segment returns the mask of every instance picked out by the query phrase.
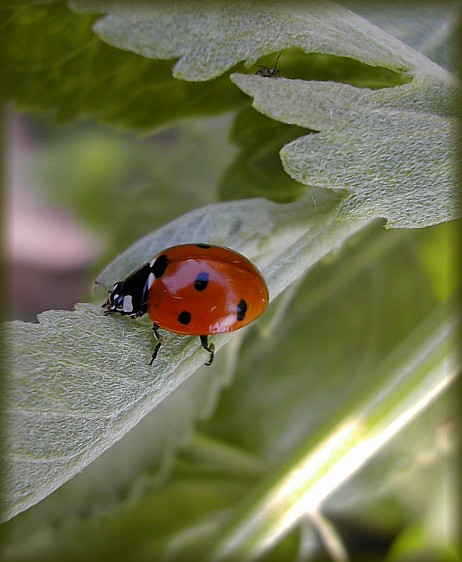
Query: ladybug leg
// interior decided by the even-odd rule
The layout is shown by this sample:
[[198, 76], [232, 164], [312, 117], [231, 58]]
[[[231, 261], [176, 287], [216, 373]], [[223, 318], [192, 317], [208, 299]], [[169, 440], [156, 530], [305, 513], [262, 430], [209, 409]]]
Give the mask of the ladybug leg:
[[208, 344], [208, 336], [206, 335], [201, 335], [200, 338], [201, 343], [202, 347], [210, 354], [209, 360], [203, 365], [209, 366], [212, 364], [214, 357], [214, 351], [215, 347], [213, 343]]
[[163, 342], [163, 339], [161, 335], [158, 331], [159, 327], [155, 322], [152, 327], [155, 339], [157, 343], [156, 344], [154, 351], [153, 351], [151, 360], [149, 364], [150, 365], [152, 365], [157, 356], [159, 350]]

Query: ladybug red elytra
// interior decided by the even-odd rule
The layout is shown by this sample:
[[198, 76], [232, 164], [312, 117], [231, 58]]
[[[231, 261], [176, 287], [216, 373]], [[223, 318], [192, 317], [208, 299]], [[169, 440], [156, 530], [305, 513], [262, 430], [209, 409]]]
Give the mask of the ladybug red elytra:
[[173, 246], [162, 251], [150, 262], [143, 265], [125, 279], [114, 284], [107, 300], [102, 306], [106, 308], [105, 315], [114, 314], [128, 315], [135, 319], [147, 313], [152, 322], [156, 345], [149, 365], [155, 360], [163, 341], [159, 328], [175, 333], [200, 336], [201, 346], [209, 353], [209, 359], [204, 365], [210, 365], [214, 357], [214, 344], [207, 341], [209, 335], [235, 331], [249, 324], [262, 314], [268, 305], [269, 297], [267, 286], [259, 270], [244, 256], [229, 248], [200, 243]]

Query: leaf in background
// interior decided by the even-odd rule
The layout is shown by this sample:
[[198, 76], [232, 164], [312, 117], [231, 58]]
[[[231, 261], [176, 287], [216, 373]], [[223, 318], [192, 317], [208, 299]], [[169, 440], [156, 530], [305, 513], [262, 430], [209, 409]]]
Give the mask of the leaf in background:
[[289, 47], [357, 59], [365, 64], [387, 68], [402, 76], [402, 85], [375, 91], [342, 84], [281, 78], [268, 80], [260, 76], [233, 74], [230, 79], [254, 100], [254, 107], [272, 119], [321, 132], [296, 139], [280, 150], [285, 171], [298, 182], [310, 186], [349, 190], [352, 194], [341, 204], [340, 213], [345, 218], [387, 218], [389, 227], [424, 227], [457, 218], [462, 211], [456, 187], [453, 166], [457, 156], [455, 138], [457, 107], [457, 83], [451, 75], [421, 54], [355, 14], [329, 2], [321, 4], [307, 3], [303, 7], [231, 3], [220, 5], [207, 2], [150, 5], [134, 10], [121, 3], [107, 6], [99, 2], [74, 0], [73, 6], [82, 10], [98, 9], [107, 13], [94, 26], [95, 32], [106, 42], [148, 57], [170, 58], [180, 57], [174, 68], [174, 76], [189, 81], [206, 81], [223, 73], [242, 60], [249, 67], [268, 51], [277, 52]]
[[[7, 366], [13, 374], [6, 385], [8, 420], [8, 478], [6, 485], [8, 504], [5, 514], [9, 518], [37, 502], [70, 478], [115, 442], [193, 373], [204, 359], [194, 339], [169, 334], [168, 344], [153, 368], [147, 365], [153, 338], [149, 329], [128, 319], [104, 317], [96, 306], [79, 305], [75, 312], [51, 311], [40, 315], [40, 324], [9, 323], [8, 344], [11, 348]], [[337, 247], [363, 225], [356, 223], [339, 223], [335, 218], [335, 207], [332, 202], [315, 209], [312, 202], [282, 207], [259, 199], [210, 206], [191, 212], [141, 240], [117, 258], [97, 279], [108, 286], [151, 258], [163, 247], [193, 240], [229, 245], [254, 259], [261, 266], [273, 298], [328, 252]], [[217, 338], [217, 348], [221, 347], [231, 336]]]
[[460, 233], [460, 221], [455, 221], [446, 223], [434, 231], [432, 236], [428, 236], [419, 247], [419, 257], [426, 271], [426, 273], [432, 281], [431, 288], [434, 295], [439, 299], [443, 301], [450, 297], [456, 292], [459, 281], [458, 268], [459, 266], [458, 257]]
[[245, 108], [236, 116], [231, 134], [231, 141], [241, 148], [241, 152], [225, 173], [220, 183], [219, 193], [221, 200], [231, 200], [258, 197], [264, 197], [273, 201], [285, 203], [297, 199], [306, 188], [289, 177], [281, 167], [278, 154], [283, 145], [302, 134], [306, 134], [306, 130], [299, 127], [289, 126], [268, 118], [254, 111], [250, 108]]
[[92, 15], [76, 15], [61, 1], [21, 6], [13, 2], [1, 7], [5, 15], [2, 36], [4, 55], [0, 75], [0, 99], [7, 101], [13, 100], [19, 109], [51, 112], [58, 122], [66, 122], [80, 118], [94, 118], [104, 123], [145, 132], [191, 115], [211, 115], [246, 104], [245, 97], [235, 88], [230, 87], [228, 76], [206, 84], [195, 84], [173, 79], [171, 71], [173, 61], [152, 60], [110, 47], [95, 36], [91, 27], [96, 17]]
[[[455, 83], [451, 76], [416, 52], [390, 37], [387, 45], [400, 50], [407, 60], [408, 76], [414, 74], [413, 80], [407, 84], [375, 91], [356, 88], [343, 84], [283, 79], [265, 81], [249, 76], [235, 74], [230, 78], [247, 93], [255, 98], [254, 106], [269, 117], [315, 130], [321, 133], [300, 138], [286, 145], [280, 152], [285, 170], [295, 179], [305, 185], [349, 190], [354, 193], [341, 203], [340, 214], [346, 218], [387, 217], [389, 227], [421, 227], [460, 217], [461, 208], [455, 185], [454, 164], [456, 160], [455, 126], [456, 120], [456, 92]], [[377, 29], [375, 40], [385, 40], [385, 34]], [[365, 45], [356, 55], [363, 61]], [[365, 22], [361, 26], [366, 34], [370, 25]]]
[[399, 2], [388, 3], [385, 11], [380, 4], [361, 0], [343, 0], [341, 4], [365, 18], [396, 38], [402, 41], [434, 62], [446, 69], [454, 73], [458, 67], [457, 44], [457, 25], [460, 7], [457, 0], [442, 0], [438, 2], [428, 2], [415, 5]]
[[[37, 185], [54, 204], [74, 210], [91, 228], [112, 241], [109, 259], [149, 232], [191, 209], [216, 201], [216, 186], [224, 169], [233, 161], [237, 149], [228, 141], [231, 116], [227, 115], [183, 123], [145, 139], [137, 139], [130, 135], [117, 136], [99, 126], [83, 127], [78, 124], [54, 131], [53, 137], [35, 149], [33, 157], [28, 159], [23, 166], [27, 171], [26, 181], [33, 186]], [[279, 168], [288, 181], [296, 184]]]
[[[371, 67], [391, 70], [402, 84], [374, 91], [338, 83], [282, 78], [270, 80], [254, 75], [234, 73], [230, 78], [244, 93], [254, 97], [254, 107], [272, 119], [321, 132], [293, 140], [280, 151], [284, 169], [296, 181], [309, 186], [349, 190], [350, 196], [341, 204], [340, 213], [345, 218], [386, 218], [390, 227], [422, 227], [457, 218], [462, 213], [452, 170], [456, 157], [455, 129], [457, 112], [457, 85], [453, 76], [418, 52], [352, 12], [332, 3], [308, 3], [302, 7], [239, 3], [216, 4], [208, 2], [133, 4], [75, 0], [70, 4], [80, 15], [64, 11], [60, 4], [34, 7], [14, 14], [8, 25], [7, 71], [14, 75], [3, 82], [10, 90], [6, 97], [16, 97], [23, 107], [54, 107], [70, 116], [95, 115], [108, 122], [124, 122], [144, 130], [172, 119], [202, 111], [223, 110], [244, 102], [223, 74], [242, 62], [248, 68], [264, 56], [289, 49], [338, 57], [339, 66], [352, 59]], [[44, 30], [36, 41], [34, 28], [26, 28], [35, 9], [46, 26], [54, 10], [62, 21], [59, 34], [54, 25], [49, 38]], [[45, 79], [43, 62], [50, 62], [49, 44], [60, 54], [56, 65], [61, 83], [56, 89]], [[124, 50], [111, 49], [92, 37], [88, 27], [96, 18], [82, 12], [103, 12], [92, 28], [103, 41]], [[173, 70], [174, 81], [163, 62], [150, 62], [152, 58], [171, 61], [178, 58]], [[100, 67], [112, 72], [107, 81]], [[143, 77], [141, 65], [152, 73]], [[101, 92], [113, 93], [110, 102]], [[79, 107], [68, 107], [67, 98]], [[85, 68], [85, 81], [78, 75]], [[80, 91], [84, 82], [90, 91]], [[75, 99], [76, 84], [81, 95]], [[103, 60], [95, 63], [101, 52]], [[175, 99], [175, 88], [181, 91]], [[168, 86], [167, 93], [159, 84]]]
[[189, 81], [206, 81], [221, 75], [244, 59], [246, 67], [250, 67], [269, 52], [277, 52], [288, 47], [300, 48], [306, 53], [324, 53], [357, 59], [368, 65], [391, 68], [399, 72], [408, 70], [409, 56], [413, 51], [355, 14], [332, 2], [306, 2], [302, 5], [254, 4], [236, 1], [225, 4], [203, 0], [193, 0], [187, 3], [163, 2], [129, 5], [122, 2], [107, 3], [103, 0], [72, 0], [69, 5], [79, 13], [98, 12], [103, 14], [94, 26], [95, 33], [104, 41], [119, 48], [128, 50], [148, 58], [172, 59], [180, 57], [173, 70], [174, 77]]

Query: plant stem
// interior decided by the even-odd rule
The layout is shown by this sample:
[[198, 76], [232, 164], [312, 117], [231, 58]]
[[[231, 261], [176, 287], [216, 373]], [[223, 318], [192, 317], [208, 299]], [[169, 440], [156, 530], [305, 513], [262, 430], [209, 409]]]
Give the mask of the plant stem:
[[382, 376], [370, 378], [379, 382], [372, 384], [341, 413], [334, 418], [330, 430], [320, 436], [312, 437], [297, 454], [276, 473], [263, 480], [251, 494], [241, 502], [227, 521], [204, 559], [215, 562], [227, 560], [254, 560], [272, 547], [302, 519], [311, 513], [316, 515], [327, 498], [358, 471], [400, 431], [421, 413], [446, 390], [456, 377], [458, 370], [458, 358], [456, 345], [458, 324], [456, 316], [448, 314], [448, 305], [441, 305], [393, 354], [381, 367]]

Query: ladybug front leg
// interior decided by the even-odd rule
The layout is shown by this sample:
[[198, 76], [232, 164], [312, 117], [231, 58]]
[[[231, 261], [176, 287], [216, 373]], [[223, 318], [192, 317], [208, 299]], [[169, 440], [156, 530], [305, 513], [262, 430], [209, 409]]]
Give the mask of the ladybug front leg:
[[200, 338], [201, 344], [204, 349], [210, 354], [209, 360], [203, 364], [206, 366], [210, 366], [212, 364], [214, 357], [214, 351], [215, 347], [213, 343], [208, 344], [208, 336], [203, 334]]
[[154, 335], [155, 338], [157, 343], [156, 344], [154, 351], [153, 351], [151, 360], [149, 364], [150, 365], [152, 365], [157, 356], [159, 350], [163, 342], [163, 339], [161, 335], [158, 331], [159, 327], [155, 322], [152, 327]]

